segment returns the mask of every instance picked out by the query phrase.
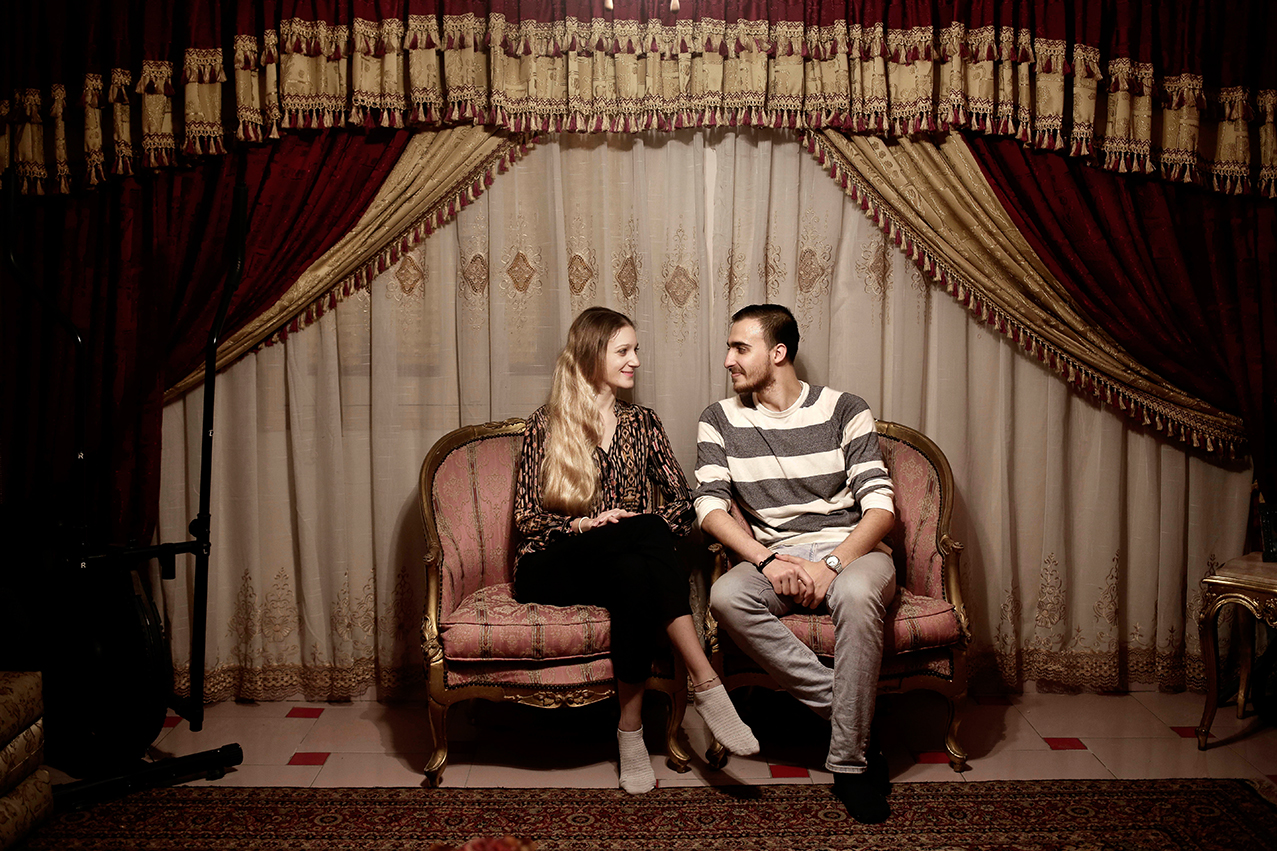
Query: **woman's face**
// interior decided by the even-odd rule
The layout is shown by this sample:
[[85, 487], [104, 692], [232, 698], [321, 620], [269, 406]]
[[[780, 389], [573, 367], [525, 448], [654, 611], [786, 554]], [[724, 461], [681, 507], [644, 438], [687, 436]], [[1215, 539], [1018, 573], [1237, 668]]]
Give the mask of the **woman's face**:
[[614, 391], [633, 388], [635, 382], [634, 377], [635, 370], [641, 365], [637, 353], [638, 347], [635, 329], [630, 326], [625, 326], [613, 334], [604, 353], [603, 382]]

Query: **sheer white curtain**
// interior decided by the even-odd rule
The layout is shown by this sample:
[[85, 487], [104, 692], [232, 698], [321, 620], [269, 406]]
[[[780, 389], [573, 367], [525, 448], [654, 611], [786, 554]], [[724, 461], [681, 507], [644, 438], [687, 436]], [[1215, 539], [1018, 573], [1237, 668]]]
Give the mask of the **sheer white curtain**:
[[[965, 588], [983, 669], [1013, 687], [1035, 678], [1101, 690], [1148, 682], [1172, 687], [1201, 682], [1195, 627], [1198, 581], [1209, 565], [1240, 553], [1250, 480], [1247, 469], [1223, 469], [1129, 427], [1127, 419], [1071, 394], [1057, 377], [970, 318], [963, 308], [923, 278], [790, 134], [754, 130], [650, 136], [563, 136], [539, 145], [451, 223], [312, 326], [242, 360], [219, 378], [213, 483], [213, 545], [207, 665], [211, 698], [349, 697], [375, 686], [390, 695], [418, 676], [422, 544], [416, 505], [418, 469], [432, 442], [457, 425], [529, 414], [547, 396], [551, 367], [572, 317], [591, 303], [616, 307], [637, 320], [643, 365], [633, 399], [657, 410], [690, 477], [696, 420], [704, 405], [731, 392], [721, 365], [729, 316], [739, 306], [768, 299], [792, 306], [803, 331], [798, 361], [803, 378], [860, 394], [880, 417], [921, 428], [945, 450], [957, 478], [956, 536], [965, 544]], [[201, 390], [166, 408], [160, 536], [180, 537], [196, 505]], [[179, 669], [185, 666], [189, 570], [163, 586]]]

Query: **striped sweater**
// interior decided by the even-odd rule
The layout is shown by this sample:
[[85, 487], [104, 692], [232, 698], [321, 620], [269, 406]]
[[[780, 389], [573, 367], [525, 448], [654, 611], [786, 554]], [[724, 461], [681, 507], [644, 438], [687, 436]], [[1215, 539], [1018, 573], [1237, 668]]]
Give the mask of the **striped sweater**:
[[714, 509], [728, 510], [734, 497], [745, 511], [757, 539], [765, 545], [839, 543], [853, 530], [867, 508], [880, 508], [894, 512], [892, 484], [880, 453], [874, 418], [867, 404], [858, 396], [804, 383], [798, 399], [787, 411], [775, 412], [755, 403], [752, 395], [733, 397], [711, 405], [703, 413], [698, 424], [695, 507], [700, 523]]

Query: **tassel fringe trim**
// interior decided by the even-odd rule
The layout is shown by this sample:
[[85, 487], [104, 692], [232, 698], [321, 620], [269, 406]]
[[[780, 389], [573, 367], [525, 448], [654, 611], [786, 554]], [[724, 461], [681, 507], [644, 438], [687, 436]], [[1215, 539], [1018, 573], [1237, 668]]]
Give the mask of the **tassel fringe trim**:
[[527, 155], [537, 141], [534, 137], [510, 138], [491, 156], [454, 185], [434, 207], [396, 237], [380, 252], [359, 269], [313, 301], [252, 350], [285, 342], [290, 334], [296, 333], [318, 321], [322, 316], [359, 291], [368, 289], [376, 277], [390, 268], [431, 234], [455, 218], [460, 210], [472, 203], [491, 185], [496, 176]]
[[839, 155], [814, 133], [806, 133], [806, 148], [893, 243], [929, 277], [978, 319], [989, 325], [1064, 378], [1075, 390], [1117, 408], [1141, 424], [1206, 452], [1232, 458], [1246, 451], [1246, 439], [1240, 419], [1226, 415], [1224, 427], [1172, 408], [1151, 395], [1112, 380], [1081, 364], [997, 307], [979, 287], [955, 272], [933, 254], [903, 223], [899, 222], [871, 190], [850, 174]]

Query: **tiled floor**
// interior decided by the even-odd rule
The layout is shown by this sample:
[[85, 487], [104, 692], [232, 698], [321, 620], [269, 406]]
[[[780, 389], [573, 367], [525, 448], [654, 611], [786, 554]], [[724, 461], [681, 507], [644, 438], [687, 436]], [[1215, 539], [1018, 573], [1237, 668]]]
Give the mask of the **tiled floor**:
[[[880, 698], [877, 719], [894, 782], [1014, 779], [1237, 777], [1277, 782], [1277, 729], [1263, 727], [1255, 717], [1237, 720], [1234, 706], [1222, 706], [1214, 722], [1212, 747], [1199, 752], [1193, 730], [1202, 713], [1202, 695], [1141, 692], [1121, 696], [1037, 694], [971, 698], [962, 717], [961, 738], [970, 755], [970, 771], [960, 775], [950, 769], [943, 751], [942, 701], [930, 692]], [[244, 751], [244, 762], [218, 780], [193, 782], [253, 786], [423, 786], [422, 768], [432, 748], [425, 710], [420, 702], [388, 704], [358, 701], [340, 704], [293, 702], [215, 705], [208, 709], [203, 730], [192, 734], [187, 723], [174, 717], [153, 746], [151, 757], [180, 756], [238, 743]], [[441, 784], [450, 787], [614, 787], [617, 782], [613, 706], [606, 703], [579, 709], [549, 710], [478, 702], [455, 707], [449, 717], [450, 753]], [[827, 783], [832, 780], [822, 765], [829, 727], [785, 695], [754, 693], [745, 704], [745, 716], [758, 734], [764, 750], [755, 758], [732, 758], [722, 772], [709, 771], [702, 757], [708, 739], [700, 718], [690, 706], [684, 726], [694, 756], [690, 771], [680, 775], [665, 767], [660, 730], [665, 708], [657, 695], [644, 709], [649, 745], [660, 785], [800, 783]]]

